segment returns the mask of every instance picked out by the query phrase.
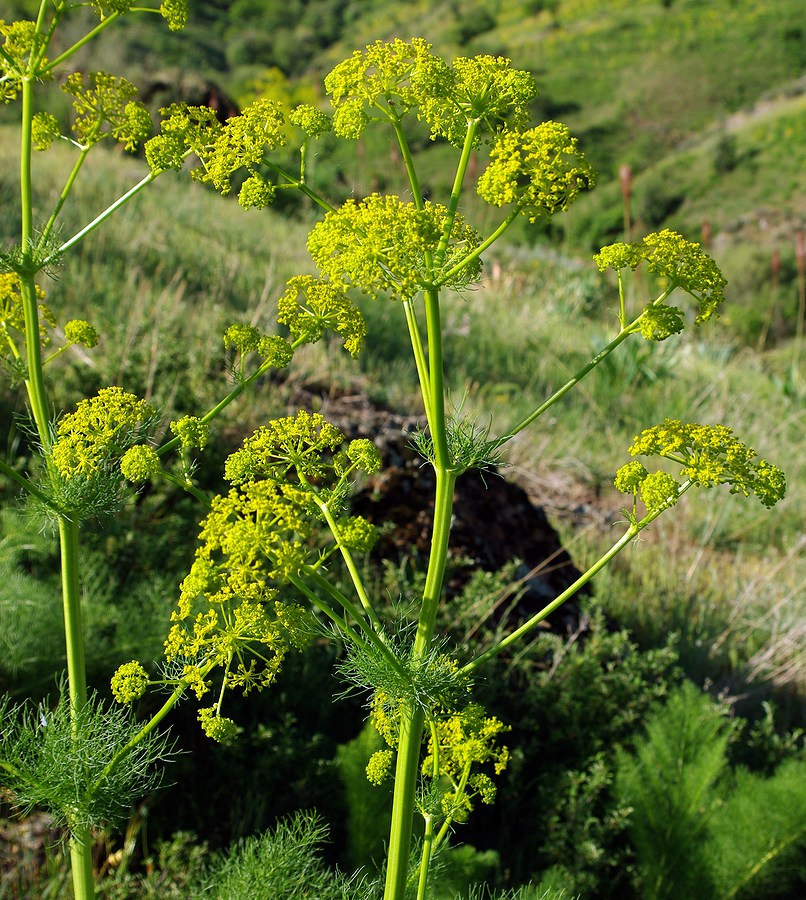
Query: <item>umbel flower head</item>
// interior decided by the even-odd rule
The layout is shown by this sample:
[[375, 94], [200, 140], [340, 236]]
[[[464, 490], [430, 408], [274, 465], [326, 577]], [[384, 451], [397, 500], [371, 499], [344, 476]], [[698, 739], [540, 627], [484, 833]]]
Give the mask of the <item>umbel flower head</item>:
[[[726, 281], [713, 259], [696, 243], [688, 241], [672, 230], [665, 229], [646, 236], [642, 241], [628, 244], [620, 242], [604, 247], [594, 258], [600, 271], [610, 268], [619, 271], [629, 267], [634, 270], [643, 262], [647, 263], [650, 271], [664, 279], [671, 289], [680, 288], [698, 301], [698, 313], [695, 320], [698, 325], [718, 314], [720, 305], [724, 302]], [[642, 333], [649, 339], [658, 340], [682, 329], [682, 313], [673, 307], [653, 307], [646, 310], [647, 320], [640, 323]]]
[[90, 72], [86, 83], [82, 73], [74, 72], [66, 80], [62, 88], [74, 97], [75, 119], [72, 126], [78, 140], [85, 146], [93, 145], [109, 134], [128, 150], [132, 150], [146, 139], [151, 129], [151, 117], [144, 105], [136, 99], [137, 88], [124, 78], [120, 78], [101, 72]]
[[99, 340], [99, 336], [96, 330], [91, 324], [84, 320], [75, 319], [67, 322], [64, 327], [64, 334], [67, 341], [72, 344], [78, 344], [88, 348], [92, 348], [96, 346]]
[[497, 745], [501, 734], [510, 730], [498, 718], [486, 716], [482, 706], [472, 703], [462, 710], [440, 719], [436, 722], [436, 743], [432, 732], [428, 745], [428, 753], [422, 764], [422, 773], [427, 776], [433, 775], [438, 742], [439, 773], [451, 786], [441, 797], [442, 814], [462, 823], [473, 809], [473, 800], [477, 798], [487, 805], [495, 801], [496, 787], [488, 774], [472, 769], [488, 764], [498, 776], [506, 769], [510, 756], [507, 746]]
[[422, 85], [419, 115], [431, 125], [431, 138], [443, 137], [456, 146], [462, 146], [470, 121], [484, 127], [477, 130], [474, 143], [478, 146], [482, 130], [495, 134], [505, 127], [521, 131], [529, 121], [528, 103], [538, 94], [534, 78], [529, 72], [512, 68], [510, 59], [485, 55], [479, 55], [471, 58], [460, 57], [453, 60], [449, 70], [449, 78], [431, 79]]
[[537, 92], [533, 77], [528, 72], [513, 69], [508, 59], [486, 55], [455, 59], [450, 66], [431, 52], [431, 45], [421, 38], [412, 38], [409, 42], [398, 39], [389, 42], [377, 41], [337, 65], [325, 79], [325, 87], [335, 111], [333, 122], [334, 131], [344, 138], [359, 138], [372, 118], [386, 119], [395, 123], [411, 110], [430, 125], [432, 140], [442, 136], [455, 145], [462, 146], [470, 121], [483, 127], [476, 130], [475, 143], [479, 143], [481, 130], [495, 133], [504, 122], [521, 129], [528, 119], [528, 104]]
[[[765, 507], [771, 507], [786, 495], [786, 480], [783, 472], [777, 467], [758, 457], [755, 451], [736, 439], [731, 428], [721, 425], [710, 426], [667, 419], [662, 423], [647, 429], [636, 437], [630, 451], [631, 455], [658, 456], [679, 465], [681, 479], [696, 486], [710, 488], [720, 484], [729, 484], [732, 493], [740, 493], [747, 497], [752, 492]], [[665, 472], [649, 473], [640, 462], [634, 461], [622, 467], [616, 475], [615, 486], [626, 494], [640, 492], [647, 509], [657, 509], [665, 505], [673, 505], [682, 489], [681, 483]]]
[[580, 192], [593, 186], [595, 179], [593, 170], [567, 127], [560, 123], [549, 121], [527, 131], [505, 131], [496, 138], [490, 153], [490, 164], [478, 181], [478, 192], [485, 201], [495, 206], [514, 205], [533, 223], [539, 218], [547, 218], [567, 208]]
[[62, 477], [68, 479], [78, 476], [91, 477], [102, 472], [112, 461], [120, 458], [128, 448], [143, 441], [156, 419], [156, 410], [144, 401], [118, 387], [102, 388], [95, 397], [80, 400], [75, 412], [64, 417], [57, 426], [57, 439], [51, 447], [51, 459]]
[[[380, 464], [379, 454], [370, 441], [358, 439], [343, 450], [344, 434], [318, 414], [301, 411], [296, 416], [275, 420], [257, 430], [225, 463], [225, 477], [235, 485], [228, 494], [214, 497], [209, 514], [202, 521], [195, 561], [183, 583], [165, 648], [168, 663], [180, 669], [179, 677], [201, 697], [208, 691], [217, 672], [223, 672], [224, 688], [258, 689], [271, 685], [288, 651], [305, 647], [315, 627], [312, 615], [300, 605], [280, 599], [277, 586], [287, 584], [307, 563], [320, 562], [337, 549], [322, 550], [320, 516], [324, 506], [337, 517], [346, 491], [346, 479], [356, 468], [374, 472]], [[340, 545], [362, 553], [375, 541], [375, 528], [359, 517], [341, 517], [337, 524]], [[220, 715], [220, 703], [199, 713], [203, 729], [215, 740], [232, 738], [236, 726]]]
[[324, 112], [309, 104], [298, 104], [289, 115], [289, 121], [303, 132], [307, 137], [318, 138], [332, 129], [332, 119]]
[[233, 484], [240, 484], [266, 478], [284, 484], [291, 473], [297, 472], [310, 479], [320, 479], [324, 474], [326, 465], [325, 457], [341, 446], [345, 439], [344, 433], [335, 426], [326, 421], [321, 414], [300, 410], [295, 417], [286, 417], [274, 420], [258, 429], [244, 441], [243, 448], [230, 455], [225, 464], [225, 478]]
[[372, 116], [400, 117], [421, 102], [425, 84], [444, 92], [450, 82], [450, 74], [445, 63], [430, 52], [431, 45], [421, 38], [413, 38], [409, 43], [399, 39], [386, 43], [379, 41], [367, 46], [364, 51], [357, 50], [347, 59], [340, 63], [325, 77], [324, 84], [334, 109], [333, 131], [341, 137], [355, 139], [360, 137]]
[[[308, 238], [308, 250], [321, 272], [335, 282], [349, 283], [375, 299], [383, 293], [400, 300], [410, 299], [434, 280], [449, 287], [460, 288], [477, 280], [482, 265], [478, 259], [461, 268], [446, 281], [440, 281], [440, 271], [430, 275], [426, 270], [426, 256], [437, 249], [447, 218], [447, 210], [442, 206], [428, 203], [421, 209], [392, 195], [373, 194], [361, 201], [348, 200], [337, 210], [327, 213], [324, 219], [315, 225]], [[441, 271], [446, 273], [481, 244], [478, 233], [457, 216], [452, 225], [449, 243]]]
[[323, 281], [310, 276], [295, 276], [287, 282], [288, 290], [278, 301], [278, 322], [288, 327], [293, 340], [314, 343], [321, 339], [325, 330], [333, 331], [344, 339], [344, 347], [354, 359], [361, 351], [367, 331], [366, 323], [361, 312], [350, 300], [343, 284]]
[[242, 206], [249, 208], [265, 206], [273, 198], [275, 189], [260, 170], [265, 152], [279, 148], [285, 144], [285, 118], [280, 102], [268, 99], [259, 99], [222, 125], [212, 109], [175, 104], [162, 109], [161, 133], [148, 141], [145, 146], [146, 158], [153, 172], [160, 172], [170, 169], [180, 169], [185, 158], [194, 153], [201, 164], [190, 173], [196, 180], [210, 184], [224, 196], [232, 190], [232, 176], [242, 168], [247, 173], [238, 198]]

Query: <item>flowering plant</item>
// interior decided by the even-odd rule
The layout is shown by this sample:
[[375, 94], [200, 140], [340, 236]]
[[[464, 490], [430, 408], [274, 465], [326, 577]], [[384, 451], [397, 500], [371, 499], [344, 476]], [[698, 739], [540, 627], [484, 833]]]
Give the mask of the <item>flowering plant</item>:
[[[601, 250], [595, 262], [618, 273], [620, 307], [617, 334], [577, 374], [499, 438], [450, 408], [445, 389], [441, 303], [444, 293], [477, 283], [484, 254], [522, 214], [531, 222], [560, 213], [595, 182], [592, 168], [566, 126], [552, 121], [529, 128], [528, 107], [537, 90], [532, 76], [501, 57], [481, 56], [444, 62], [423, 39], [372, 44], [335, 67], [325, 80], [334, 115], [306, 105], [287, 111], [277, 101], [259, 100], [223, 125], [209, 109], [173, 105], [163, 110], [158, 134], [144, 142], [149, 173], [129, 192], [67, 241], [55, 240], [58, 216], [92, 147], [108, 137], [133, 148], [147, 137], [151, 125], [131, 83], [102, 73], [69, 76], [64, 89], [75, 98], [74, 137], [62, 135], [54, 118], [31, 113], [34, 85], [67, 61], [86, 38], [48, 62], [45, 56], [68, 5], [42, 3], [38, 20], [1, 27], [0, 82], [6, 101], [22, 96], [22, 230], [19, 245], [4, 253], [0, 289], [3, 350], [24, 381], [44, 462], [42, 478], [28, 478], [3, 461], [0, 469], [48, 510], [58, 525], [62, 551], [70, 713], [59, 720], [63, 742], [78, 760], [98, 735], [97, 719], [109, 722], [102, 761], [67, 779], [80, 795], [61, 788], [37, 793], [32, 744], [15, 738], [25, 758], [4, 738], [0, 766], [17, 795], [58, 809], [70, 830], [75, 896], [92, 897], [91, 828], [115, 804], [95, 802], [112, 792], [143, 790], [143, 779], [125, 780], [134, 759], [137, 774], [167, 753], [155, 730], [179, 700], [190, 694], [205, 702], [197, 717], [206, 735], [223, 743], [237, 738], [238, 724], [226, 714], [228, 692], [269, 688], [286, 656], [326, 629], [344, 645], [343, 677], [370, 694], [371, 719], [387, 746], [370, 759], [366, 774], [374, 784], [392, 778], [394, 796], [383, 897], [427, 896], [431, 862], [477, 802], [490, 803], [511, 754], [504, 741], [508, 726], [472, 700], [472, 678], [485, 661], [525, 637], [691, 488], [724, 485], [771, 506], [785, 494], [784, 475], [734, 438], [729, 428], [667, 421], [638, 435], [630, 453], [661, 458], [678, 470], [650, 472], [636, 459], [618, 471], [615, 486], [633, 497], [623, 536], [566, 591], [475, 659], [459, 659], [434, 634], [443, 588], [456, 480], [467, 470], [491, 464], [514, 436], [530, 426], [622, 343], [634, 336], [661, 341], [682, 330], [686, 316], [667, 302], [675, 292], [697, 301], [697, 326], [715, 317], [724, 298], [724, 278], [702, 249], [669, 230]], [[325, 212], [309, 234], [308, 249], [319, 274], [292, 277], [278, 303], [278, 334], [236, 322], [224, 332], [224, 346], [235, 352], [234, 388], [211, 409], [169, 423], [170, 440], [154, 438], [159, 411], [118, 387], [105, 388], [54, 422], [50, 416], [44, 368], [57, 354], [43, 355], [55, 323], [36, 278], [138, 192], [166, 172], [181, 170], [192, 158], [192, 177], [227, 195], [238, 185], [238, 202], [246, 209], [264, 208], [282, 191], [298, 191]], [[355, 561], [378, 537], [372, 524], [350, 513], [349, 497], [355, 476], [378, 471], [381, 457], [369, 437], [352, 441], [320, 415], [304, 412], [261, 425], [223, 464], [229, 492], [210, 498], [194, 484], [192, 459], [207, 446], [210, 426], [221, 411], [270, 369], [290, 366], [296, 349], [333, 331], [351, 356], [359, 355], [368, 336], [356, 295], [397, 306], [409, 337], [428, 427], [413, 439], [436, 478], [432, 539], [424, 585], [410, 629], [396, 632], [383, 619]], [[136, 725], [88, 697], [82, 654], [79, 544], [82, 524], [136, 484], [163, 477], [193, 495], [203, 508], [195, 560], [181, 584], [157, 678], [138, 660], [125, 661], [112, 677], [112, 694], [122, 704], [130, 704], [156, 685], [169, 695], [149, 721]], [[400, 149], [411, 199], [375, 194], [335, 206], [307, 183], [305, 161], [310, 145], [330, 130], [349, 142], [371, 127], [388, 128]], [[424, 199], [408, 135], [410, 121], [420, 118], [458, 153], [453, 187], [443, 204]], [[30, 155], [56, 140], [68, 140], [77, 150], [75, 166], [49, 220], [34, 228]], [[487, 154], [488, 164], [475, 187], [482, 200], [501, 211], [499, 224], [485, 236], [459, 213], [473, 154]], [[637, 309], [629, 309], [621, 274], [644, 264], [660, 278], [660, 292]], [[287, 142], [286, 119], [300, 131], [300, 171], [291, 173], [271, 156]], [[101, 18], [94, 35], [131, 10], [127, 0], [92, 4]], [[89, 323], [73, 321], [63, 328], [67, 342], [92, 347], [98, 338]], [[181, 0], [166, 0], [159, 9], [172, 28], [182, 27], [188, 14]], [[339, 559], [350, 579], [349, 595], [327, 576]], [[415, 816], [423, 818], [423, 843], [413, 859], [412, 836]], [[161, 461], [178, 450], [183, 474], [171, 474]]]

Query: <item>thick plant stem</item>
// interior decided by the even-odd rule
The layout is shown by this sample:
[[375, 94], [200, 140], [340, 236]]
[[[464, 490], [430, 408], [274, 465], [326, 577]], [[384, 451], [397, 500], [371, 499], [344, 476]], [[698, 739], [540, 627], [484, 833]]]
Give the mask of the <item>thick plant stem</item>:
[[79, 577], [79, 554], [78, 525], [62, 516], [59, 521], [63, 607], [70, 703], [74, 715], [86, 705], [87, 696], [84, 643], [81, 620], [81, 603]]
[[70, 849], [73, 891], [75, 900], [91, 900], [95, 897], [92, 855], [92, 839], [89, 827], [84, 826], [72, 830], [70, 841]]
[[[81, 600], [80, 596], [78, 526], [73, 522], [62, 517], [59, 521], [63, 605], [67, 659], [68, 680], [71, 714], [74, 722], [77, 714], [87, 702], [87, 694], [84, 645], [81, 622]], [[94, 879], [92, 861], [92, 838], [88, 826], [71, 827], [70, 852], [73, 887], [76, 900], [91, 900], [94, 896]]]
[[[81, 605], [79, 575], [78, 527], [76, 523], [60, 515], [59, 520], [63, 604], [69, 691], [72, 720], [86, 703], [87, 694], [84, 653], [84, 641], [81, 626]], [[27, 370], [26, 387], [39, 439], [46, 452], [50, 446], [50, 437], [39, 330], [39, 316], [33, 267], [20, 273], [20, 289], [24, 314]], [[24, 253], [30, 253], [33, 242], [33, 211], [31, 181], [31, 125], [33, 114], [33, 86], [29, 79], [22, 83], [22, 121], [20, 162], [21, 244]], [[70, 848], [73, 889], [76, 900], [91, 900], [94, 896], [94, 882], [92, 860], [92, 838], [88, 826], [82, 825], [71, 828]]]
[[[446, 434], [441, 320], [438, 290], [429, 290], [425, 295], [428, 343], [428, 382], [423, 394], [429, 396], [426, 411], [433, 444], [433, 461], [436, 478], [434, 517], [429, 560], [423, 597], [411, 659], [415, 665], [426, 657], [431, 646], [447, 560], [456, 474], [452, 469]], [[407, 881], [415, 799], [425, 711], [409, 699], [401, 712], [400, 734], [397, 758], [384, 900], [403, 900]]]
[[[403, 900], [408, 874], [408, 863], [411, 843], [413, 816], [425, 711], [408, 701], [401, 715], [401, 727], [397, 759], [384, 900]], [[453, 502], [453, 493], [456, 476], [452, 471], [436, 468], [437, 479], [434, 521], [431, 550], [423, 600], [413, 652], [413, 660], [422, 660], [430, 648], [446, 564]]]

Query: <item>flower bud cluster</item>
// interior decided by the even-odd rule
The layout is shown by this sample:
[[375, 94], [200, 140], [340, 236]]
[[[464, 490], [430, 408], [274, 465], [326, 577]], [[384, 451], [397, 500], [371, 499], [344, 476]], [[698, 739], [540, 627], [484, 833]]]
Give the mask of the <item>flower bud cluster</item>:
[[186, 416], [170, 423], [170, 431], [179, 438], [182, 450], [198, 449], [202, 450], [206, 447], [209, 440], [209, 428], [207, 424], [196, 416]]
[[139, 661], [131, 661], [120, 666], [113, 675], [111, 681], [111, 690], [118, 703], [125, 704], [131, 703], [143, 696], [149, 683], [149, 675]]
[[332, 118], [325, 113], [310, 104], [300, 104], [289, 114], [289, 122], [302, 130], [307, 137], [317, 139], [332, 130]]
[[87, 348], [92, 348], [96, 346], [99, 340], [99, 336], [96, 330], [91, 324], [84, 320], [79, 320], [71, 320], [65, 324], [64, 329], [65, 337], [70, 344], [78, 344]]

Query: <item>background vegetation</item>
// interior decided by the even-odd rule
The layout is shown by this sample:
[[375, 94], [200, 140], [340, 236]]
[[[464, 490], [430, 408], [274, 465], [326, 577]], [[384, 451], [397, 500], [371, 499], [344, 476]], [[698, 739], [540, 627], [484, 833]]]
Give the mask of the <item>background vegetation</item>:
[[[550, 229], [525, 228], [485, 266], [485, 289], [449, 301], [452, 390], [503, 433], [605, 343], [614, 318], [614, 286], [594, 272], [589, 253], [625, 229], [618, 167], [631, 166], [633, 234], [666, 226], [707, 241], [730, 281], [724, 318], [660, 346], [629, 343], [527, 440], [515, 442], [507, 472], [546, 508], [580, 566], [607, 540], [623, 503], [610, 484], [635, 431], [665, 416], [724, 422], [788, 473], [791, 494], [773, 513], [758, 514], [727, 496], [683, 505], [597, 581], [574, 633], [543, 636], [516, 657], [495, 661], [479, 687], [481, 700], [513, 726], [514, 760], [497, 802], [459, 831], [442, 878], [446, 898], [473, 880], [514, 887], [531, 879], [585, 897], [696, 896], [658, 863], [669, 842], [681, 851], [703, 897], [793, 898], [803, 895], [803, 729], [806, 713], [804, 508], [802, 298], [794, 241], [806, 222], [806, 27], [800, 1], [695, 3], [684, 0], [406, 3], [237, 1], [193, 3], [189, 30], [173, 37], [136, 23], [110, 32], [85, 65], [128, 74], [146, 90], [159, 82], [155, 105], [213, 81], [240, 104], [258, 93], [317, 100], [322, 73], [356, 47], [375, 39], [424, 35], [443, 55], [500, 52], [535, 72], [542, 94], [534, 115], [567, 120], [599, 170], [600, 186]], [[91, 319], [104, 338], [96, 352], [71, 354], [59, 375], [56, 400], [65, 409], [106, 383], [117, 383], [161, 406], [167, 418], [207, 408], [227, 378], [220, 333], [233, 320], [269, 326], [286, 277], [312, 269], [303, 247], [308, 211], [278, 209], [248, 214], [184, 179], [167, 176], [84, 244], [47, 290], [51, 307]], [[379, 845], [357, 839], [373, 821], [382, 841], [385, 797], [362, 776], [374, 739], [362, 729], [361, 697], [332, 703], [334, 650], [318, 645], [287, 669], [277, 687], [235, 717], [248, 725], [234, 748], [211, 747], [180, 714], [173, 728], [186, 754], [170, 770], [175, 786], [142, 800], [123, 834], [109, 834], [101, 863], [107, 897], [199, 896], [226, 859], [215, 853], [298, 809], [317, 809], [330, 837], [304, 864], [370, 865]], [[151, 489], [131, 501], [130, 515], [98, 529], [86, 562], [92, 678], [100, 690], [123, 659], [158, 657], [167, 616], [193, 552], [194, 509], [174, 492]], [[16, 697], [45, 695], [63, 664], [55, 547], [7, 483], [0, 483], [0, 687]], [[325, 406], [334, 392], [364, 393], [394, 410], [409, 411], [414, 384], [393, 306], [368, 304], [369, 346], [357, 364], [318, 345], [298, 354], [289, 381], [268, 381], [217, 428], [200, 480], [213, 490], [221, 487], [216, 462], [267, 416], [286, 411], [299, 385], [316, 385]], [[313, 176], [336, 197], [397, 188], [389, 149], [366, 144], [350, 160], [323, 143]], [[58, 848], [44, 855], [38, 840], [26, 852], [17, 832], [5, 842], [0, 896], [57, 896], [64, 870]], [[507, 626], [480, 613], [518, 585], [514, 568], [475, 578], [441, 624], [446, 633], [483, 643], [489, 629]], [[101, 151], [64, 228], [84, 223], [145, 171], [138, 159]], [[692, 779], [662, 792], [678, 831], [659, 840], [640, 816], [661, 801], [639, 777], [641, 764], [665, 773], [684, 766]], [[27, 445], [21, 390], [0, 391], [0, 436], [9, 456], [34, 454]], [[6, 113], [0, 129], [0, 203], [16, 209], [16, 129]], [[378, 592], [396, 602], [418, 576], [411, 566], [366, 561]], [[767, 839], [772, 864], [756, 879], [727, 853], [732, 846], [754, 853], [752, 840]], [[37, 160], [39, 190], [52, 191], [66, 172], [67, 156], [52, 152]], [[436, 192], [449, 182], [441, 147], [423, 138], [419, 146]], [[271, 855], [270, 843], [242, 847], [246, 866]], [[31, 13], [26, 2], [0, 3], [0, 18]], [[689, 682], [708, 692], [680, 706], [678, 690]], [[48, 104], [66, 117], [65, 103], [55, 90]], [[13, 236], [16, 222], [4, 216], [0, 237]], [[683, 729], [693, 736], [685, 748], [670, 740]], [[692, 832], [702, 838], [696, 855], [686, 842]]]

